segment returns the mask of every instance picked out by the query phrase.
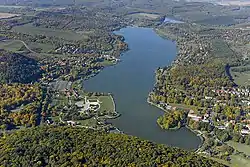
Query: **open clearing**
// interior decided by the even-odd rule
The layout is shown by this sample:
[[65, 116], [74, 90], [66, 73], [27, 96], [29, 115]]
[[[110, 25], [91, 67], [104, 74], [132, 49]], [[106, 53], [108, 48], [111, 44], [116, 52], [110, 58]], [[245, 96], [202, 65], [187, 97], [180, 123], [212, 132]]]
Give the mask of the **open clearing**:
[[[250, 167], [250, 159], [244, 158], [242, 155], [238, 154], [236, 155], [232, 155], [230, 156], [232, 165], [234, 167]], [[250, 156], [250, 146], [248, 145], [243, 144], [232, 141], [228, 141], [227, 144], [240, 152], [241, 152], [249, 156]]]
[[82, 33], [83, 34], [76, 33], [72, 31], [54, 30], [54, 29], [38, 27], [33, 26], [30, 24], [25, 24], [27, 25], [17, 26], [12, 29], [12, 30], [16, 32], [25, 33], [33, 35], [37, 35], [37, 34], [49, 36], [53, 36], [70, 40], [79, 40], [83, 39], [87, 37], [86, 35]]
[[40, 43], [29, 42], [28, 45], [30, 49], [36, 51], [38, 49], [39, 49], [41, 53], [47, 53], [55, 48], [52, 46], [53, 45]]
[[233, 78], [235, 83], [238, 85], [244, 86], [249, 85], [250, 85], [250, 71], [240, 72], [236, 72], [230, 71], [231, 74]]
[[5, 19], [14, 17], [19, 16], [18, 14], [6, 13], [1, 13], [0, 11], [0, 19]]
[[109, 111], [114, 112], [114, 109], [115, 107], [112, 100], [111, 96], [100, 96], [99, 99], [100, 103], [101, 101], [101, 106], [100, 110], [103, 111]]
[[239, 155], [232, 155], [230, 156], [232, 165], [230, 166], [235, 167], [250, 167], [250, 160], [243, 157]]
[[131, 16], [141, 18], [155, 19], [156, 19], [161, 15], [157, 14], [145, 13], [135, 13], [130, 15]]
[[242, 152], [249, 156], [250, 156], [250, 146], [248, 145], [243, 144], [231, 141], [228, 141], [227, 144], [240, 152]]
[[23, 46], [23, 43], [19, 41], [5, 41], [7, 42], [3, 41], [0, 41], [0, 48], [4, 49], [9, 51], [16, 52]]
[[90, 99], [96, 99], [97, 101], [97, 98], [100, 102], [100, 107], [99, 111], [103, 112], [104, 111], [109, 111], [114, 112], [115, 107], [113, 102], [112, 99], [111, 95], [108, 95], [104, 96], [92, 96], [87, 98]]
[[[17, 40], [10, 40], [6, 41], [0, 41], [0, 48], [10, 51], [15, 52], [19, 52], [23, 45], [23, 43], [21, 41]], [[53, 50], [53, 46], [52, 45], [39, 43], [30, 42], [28, 43], [27, 44], [31, 50], [41, 50], [39, 51], [43, 53], [47, 53], [52, 50]]]

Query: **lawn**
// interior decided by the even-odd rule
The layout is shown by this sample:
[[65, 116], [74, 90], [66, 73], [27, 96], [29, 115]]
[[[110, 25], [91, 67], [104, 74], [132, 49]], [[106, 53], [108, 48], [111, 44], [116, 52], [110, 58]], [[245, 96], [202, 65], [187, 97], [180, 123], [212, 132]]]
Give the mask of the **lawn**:
[[0, 48], [3, 49], [14, 52], [16, 52], [24, 45], [19, 41], [5, 41], [7, 42], [0, 41]]
[[105, 60], [104, 61], [100, 63], [102, 65], [106, 67], [107, 66], [111, 66], [115, 64], [111, 61]]
[[12, 18], [13, 17], [20, 16], [18, 14], [6, 13], [4, 13], [0, 12], [0, 19]]
[[235, 83], [238, 85], [245, 86], [250, 85], [250, 71], [240, 72], [231, 72], [233, 71], [230, 72], [233, 78]]
[[84, 33], [76, 33], [72, 31], [56, 30], [48, 28], [45, 28], [32, 26], [32, 24], [25, 24], [25, 25], [13, 27], [12, 31], [23, 33], [27, 33], [32, 35], [41, 34], [39, 35], [53, 36], [62, 38], [70, 40], [80, 40], [87, 37]]
[[226, 165], [226, 166], [235, 167], [233, 166], [232, 165], [232, 164], [225, 160], [217, 158], [211, 157], [209, 157], [205, 156], [205, 157], [220, 163]]
[[235, 167], [250, 167], [250, 160], [245, 158], [240, 155], [232, 155], [230, 156], [231, 160], [231, 164], [233, 164], [230, 166]]
[[136, 18], [143, 18], [152, 19], [156, 19], [161, 16], [159, 14], [155, 14], [147, 13], [139, 12], [141, 13], [136, 13], [129, 15]]
[[29, 42], [27, 43], [30, 49], [34, 51], [37, 51], [35, 50], [39, 49], [41, 53], [47, 53], [52, 50], [54, 50], [54, 47], [53, 46], [49, 44], [37, 43], [31, 42]]
[[96, 125], [97, 124], [97, 120], [95, 119], [94, 118], [93, 116], [92, 118], [83, 120], [78, 120], [76, 121], [80, 123], [80, 125], [87, 126], [91, 126], [91, 127]]
[[238, 143], [233, 141], [228, 141], [227, 144], [240, 152], [242, 152], [249, 156], [250, 156], [250, 146], [245, 144]]
[[102, 111], [106, 111], [104, 110], [109, 111], [114, 111], [115, 107], [113, 103], [112, 98], [111, 96], [100, 96], [99, 99], [100, 103], [101, 101], [101, 106], [100, 110]]
[[234, 54], [230, 48], [229, 47], [227, 43], [222, 40], [221, 40], [215, 39], [217, 40], [213, 40], [212, 43], [212, 50], [213, 48], [212, 53], [217, 57], [223, 57], [228, 58], [230, 59], [233, 55], [234, 57]]

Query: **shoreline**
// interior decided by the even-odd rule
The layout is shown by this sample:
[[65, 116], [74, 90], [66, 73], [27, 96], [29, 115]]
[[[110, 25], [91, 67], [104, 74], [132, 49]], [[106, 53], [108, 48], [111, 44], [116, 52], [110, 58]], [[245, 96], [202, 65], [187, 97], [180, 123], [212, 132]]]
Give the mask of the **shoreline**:
[[[192, 133], [196, 134], [196, 136], [200, 138], [201, 142], [198, 147], [198, 148], [195, 149], [194, 152], [200, 151], [199, 150], [203, 145], [205, 141], [204, 136], [203, 138], [202, 134], [198, 133], [197, 131], [192, 129], [192, 128], [187, 125], [184, 125], [186, 126], [182, 126], [184, 127], [191, 131]], [[164, 112], [170, 112], [165, 109], [150, 101], [149, 102], [149, 98], [147, 98], [147, 103], [153, 106], [158, 108]], [[165, 130], [176, 131], [180, 129], [181, 128], [172, 128], [168, 129], [162, 129]]]
[[[149, 98], [147, 98], [147, 103], [151, 104], [151, 105], [156, 107], [160, 109], [165, 112], [169, 112], [169, 111], [157, 105], [152, 102], [149, 101]], [[147, 28], [152, 30], [155, 34], [161, 38], [165, 39], [161, 36], [160, 36], [158, 32], [154, 30], [156, 29], [153, 27], [140, 27], [143, 28]], [[123, 51], [122, 51], [120, 56], [124, 56], [122, 55], [129, 50], [129, 46], [128, 49]], [[171, 67], [174, 62], [174, 61], [167, 66], [170, 66]], [[171, 129], [172, 131], [179, 130], [175, 128], [173, 128], [175, 129]], [[178, 58], [178, 54], [176, 54], [175, 57], [177, 57], [175, 60]], [[197, 149], [197, 147], [193, 147], [192, 150], [195, 149]], [[153, 121], [156, 122], [156, 120]], [[118, 61], [117, 64], [119, 63]], [[134, 28], [133, 26], [132, 28]], [[119, 34], [118, 32], [117, 34]], [[171, 41], [173, 41], [172, 39]], [[116, 65], [115, 63], [114, 65]], [[93, 75], [92, 77], [94, 77]], [[90, 79], [89, 77], [88, 79]], [[115, 101], [114, 102], [115, 104]]]

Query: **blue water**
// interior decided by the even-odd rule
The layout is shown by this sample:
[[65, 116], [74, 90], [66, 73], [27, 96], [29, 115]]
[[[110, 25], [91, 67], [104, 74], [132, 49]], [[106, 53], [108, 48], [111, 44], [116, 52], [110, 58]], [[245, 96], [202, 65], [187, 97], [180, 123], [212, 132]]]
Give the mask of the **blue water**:
[[146, 28], [135, 28], [129, 27], [119, 30], [121, 31], [115, 32], [124, 36], [129, 46], [129, 51], [125, 52], [121, 57], [121, 62], [116, 65], [104, 69], [101, 73], [85, 82], [84, 85], [85, 89], [89, 91], [106, 92], [111, 92], [114, 96], [116, 104], [116, 111], [122, 114], [118, 119], [112, 120], [112, 123], [121, 130], [127, 134], [133, 135], [145, 139], [159, 143], [180, 147], [186, 149], [196, 149], [200, 143], [200, 139], [192, 132], [185, 128], [178, 131], [167, 131], [160, 129], [156, 122], [157, 119], [163, 112], [157, 108], [150, 105], [146, 102], [149, 91], [153, 88], [155, 81], [155, 71], [158, 67], [162, 67], [170, 64], [176, 57], [176, 46], [174, 42], [159, 37], [152, 29]]

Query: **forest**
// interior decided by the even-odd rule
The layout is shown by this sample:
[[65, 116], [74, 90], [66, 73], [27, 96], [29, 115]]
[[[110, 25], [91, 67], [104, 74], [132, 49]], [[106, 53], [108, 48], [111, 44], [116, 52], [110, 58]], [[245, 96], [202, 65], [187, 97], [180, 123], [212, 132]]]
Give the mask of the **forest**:
[[157, 144], [130, 136], [121, 134], [110, 134], [101, 131], [85, 130], [80, 128], [64, 127], [37, 127], [18, 131], [12, 134], [6, 135], [0, 139], [0, 165], [5, 166], [87, 166], [129, 166], [134, 167], [143, 166], [181, 166], [218, 167], [223, 165], [207, 159], [192, 152], [185, 151], [180, 149]]
[[164, 114], [157, 119], [157, 122], [159, 126], [163, 129], [169, 130], [170, 129], [175, 129], [175, 130], [180, 128], [185, 124], [187, 116], [187, 112], [180, 110], [174, 110], [176, 111], [172, 111], [164, 113]]
[[23, 84], [15, 83], [13, 84], [1, 84], [0, 87], [0, 126], [2, 130], [5, 130], [14, 128], [17, 126], [35, 126], [37, 123], [38, 116], [40, 107], [42, 100], [42, 92], [40, 88], [37, 84], [33, 85], [29, 84]]
[[9, 53], [5, 51], [0, 51], [0, 83], [10, 83], [14, 82], [23, 83], [29, 83], [33, 81], [35, 81], [40, 77], [41, 71], [39, 66], [37, 62], [33, 59], [18, 53]]

